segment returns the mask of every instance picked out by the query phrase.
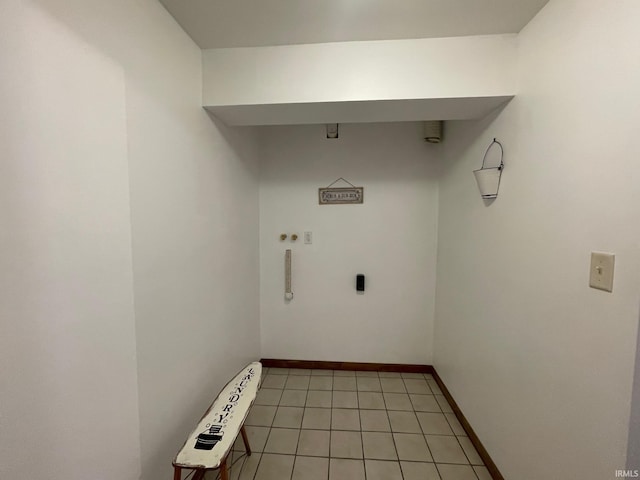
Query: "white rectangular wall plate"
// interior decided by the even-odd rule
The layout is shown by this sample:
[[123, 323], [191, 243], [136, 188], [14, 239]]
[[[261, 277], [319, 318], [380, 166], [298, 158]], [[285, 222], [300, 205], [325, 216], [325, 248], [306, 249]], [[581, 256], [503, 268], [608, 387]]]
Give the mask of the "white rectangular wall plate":
[[592, 252], [591, 255], [590, 278], [589, 283], [590, 287], [610, 292], [612, 292], [613, 286], [615, 255], [610, 253], [596, 252]]
[[307, 231], [305, 232], [304, 233], [304, 243], [307, 244], [312, 244], [312, 232], [308, 231]]

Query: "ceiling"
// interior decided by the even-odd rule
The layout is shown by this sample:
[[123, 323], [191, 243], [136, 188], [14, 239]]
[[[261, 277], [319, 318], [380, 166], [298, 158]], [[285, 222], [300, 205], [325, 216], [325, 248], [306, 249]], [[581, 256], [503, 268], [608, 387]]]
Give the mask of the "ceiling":
[[508, 33], [518, 33], [549, 0], [186, 0], [160, 0], [185, 30], [201, 48], [245, 47], [332, 42], [442, 37]]

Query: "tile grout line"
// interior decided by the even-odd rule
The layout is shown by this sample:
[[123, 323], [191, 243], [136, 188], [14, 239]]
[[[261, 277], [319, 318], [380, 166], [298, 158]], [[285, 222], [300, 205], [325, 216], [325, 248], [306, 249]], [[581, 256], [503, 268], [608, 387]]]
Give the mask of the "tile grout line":
[[333, 371], [333, 376], [331, 392], [331, 403], [330, 424], [329, 426], [330, 430], [329, 453], [329, 468], [328, 477], [330, 480], [331, 474], [331, 458], [332, 448], [331, 448], [333, 436], [334, 429], [333, 428], [333, 393], [334, 391], [335, 371]]
[[[413, 404], [409, 391], [409, 387], [407, 385], [406, 380], [407, 379], [403, 378], [403, 382], [407, 390], [414, 414], [418, 423], [423, 438], [429, 454], [435, 466], [435, 459], [426, 439], [426, 435], [423, 428], [419, 418], [418, 417], [417, 412]], [[432, 392], [428, 384], [424, 378], [428, 391], [431, 395]]]
[[[385, 397], [384, 392], [381, 393], [382, 397], [385, 408], [385, 410], [389, 424], [390, 432], [395, 451], [399, 469], [402, 477], [404, 480], [404, 473], [403, 473], [398, 450], [390, 418], [389, 413], [387, 406], [387, 401]], [[382, 385], [381, 381], [381, 390], [383, 390]], [[404, 379], [403, 383], [406, 389], [406, 384], [404, 384]]]
[[[297, 460], [297, 454], [299, 447], [300, 439], [302, 428], [302, 424], [304, 417], [304, 407], [302, 410], [302, 417], [300, 420], [300, 425], [298, 431], [296, 445], [293, 456], [294, 456], [290, 476], [290, 480], [294, 479], [293, 478]], [[307, 385], [307, 394], [305, 398], [305, 406], [308, 397], [309, 385]], [[291, 370], [289, 369], [289, 378]], [[312, 377], [310, 375], [309, 379]], [[280, 408], [280, 405], [277, 407]], [[286, 382], [285, 385], [286, 387]], [[283, 391], [284, 393], [284, 388]]]
[[[266, 452], [265, 451], [268, 441], [271, 436], [271, 434], [277, 413], [280, 405], [278, 404], [269, 428], [269, 432], [265, 441], [265, 446], [263, 447], [263, 451], [256, 467], [256, 470], [253, 476], [252, 480], [254, 480], [258, 474], [259, 468], [262, 461]], [[283, 392], [289, 377], [288, 373], [289, 369], [287, 369], [286, 377], [283, 388]], [[295, 464], [295, 457], [294, 462]], [[293, 473], [293, 466], [292, 471]]]
[[[437, 467], [436, 461], [432, 451], [428, 444], [424, 430], [417, 415], [413, 402], [411, 402], [412, 406], [417, 421], [419, 426], [422, 433], [422, 437], [424, 438], [425, 444], [438, 474], [440, 477], [440, 473]], [[404, 377], [403, 382], [408, 393], [408, 388], [406, 384]], [[425, 378], [425, 381], [430, 392], [431, 390]], [[410, 401], [411, 401], [411, 397], [409, 395]]]
[[[363, 466], [364, 470], [365, 480], [367, 480], [367, 469], [366, 456], [364, 450], [364, 439], [362, 429], [362, 423], [360, 423], [360, 430], [363, 454]], [[382, 386], [380, 380], [379, 373], [377, 372], [376, 371], [377, 375], [378, 383], [380, 384], [380, 388], [382, 391]], [[358, 392], [359, 392], [357, 378], [356, 379], [356, 388]], [[360, 420], [360, 408], [359, 410], [358, 416]], [[384, 402], [384, 396], [381, 394], [383, 398], [383, 404]], [[385, 411], [386, 409], [386, 403], [385, 405]], [[358, 394], [358, 399], [359, 397], [359, 393]], [[357, 377], [357, 372], [356, 375]], [[359, 408], [359, 403], [358, 406]]]

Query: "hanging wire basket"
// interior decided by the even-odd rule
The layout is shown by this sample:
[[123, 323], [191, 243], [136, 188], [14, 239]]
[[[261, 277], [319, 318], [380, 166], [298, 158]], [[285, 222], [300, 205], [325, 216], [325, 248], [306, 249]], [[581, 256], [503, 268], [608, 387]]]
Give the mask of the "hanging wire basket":
[[[483, 199], [493, 199], [497, 198], [502, 172], [504, 168], [503, 155], [504, 157], [504, 150], [502, 144], [494, 138], [492, 143], [488, 147], [484, 155], [481, 169], [476, 170], [473, 172]], [[500, 146], [500, 165], [493, 167], [486, 167], [485, 163], [489, 152], [494, 145]]]

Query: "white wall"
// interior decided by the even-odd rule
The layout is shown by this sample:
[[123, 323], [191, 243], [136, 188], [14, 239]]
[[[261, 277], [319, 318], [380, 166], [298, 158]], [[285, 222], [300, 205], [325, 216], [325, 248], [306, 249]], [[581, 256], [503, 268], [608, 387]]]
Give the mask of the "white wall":
[[0, 478], [77, 479], [138, 479], [140, 474], [130, 219], [125, 106], [125, 80], [122, 67], [35, 3], [11, 1], [0, 6], [0, 102], [4, 108], [0, 123], [0, 215], [2, 226], [0, 237], [0, 332]]
[[[483, 122], [457, 124], [449, 129], [440, 200], [435, 366], [506, 478], [529, 480], [548, 478], [614, 479], [614, 469], [624, 469], [638, 316], [640, 169], [636, 127], [640, 124], [640, 64], [638, 55], [640, 4], [633, 0], [616, 2], [614, 6], [593, 0], [552, 0], [519, 36], [519, 95], [502, 111]], [[479, 197], [471, 170], [479, 167], [484, 150], [494, 136], [505, 143], [506, 163], [500, 194], [494, 203], [486, 206]], [[616, 253], [616, 270], [613, 294], [588, 288], [589, 255], [593, 249]]]
[[[261, 129], [262, 149], [260, 196], [261, 302], [262, 357], [319, 360], [405, 363], [431, 363], [436, 255], [437, 191], [435, 162], [439, 149], [424, 142], [420, 123], [396, 123], [392, 124], [340, 124], [340, 139], [326, 140], [324, 126], [268, 127]], [[364, 205], [318, 206], [318, 188], [328, 185], [341, 176], [364, 188]], [[284, 250], [293, 249], [293, 281], [294, 299], [288, 304], [284, 299]], [[358, 272], [366, 275], [366, 292], [361, 296], [355, 292], [355, 276]], [[298, 242], [280, 242], [279, 234], [299, 233]], [[303, 231], [313, 231], [313, 245], [302, 244]]]
[[203, 52], [204, 74], [203, 102], [208, 106], [350, 101], [504, 96], [515, 94], [515, 74], [514, 70], [516, 35], [482, 36], [382, 41], [350, 42], [251, 48], [209, 49]]
[[81, 478], [128, 479], [168, 478], [172, 459], [196, 421], [231, 374], [248, 361], [259, 357], [258, 216], [258, 175], [252, 131], [232, 131], [215, 123], [201, 108], [201, 52], [157, 1], [46, 0], [2, 3], [1, 58], [9, 63], [1, 76], [4, 113], [2, 123], [3, 200], [2, 269], [2, 359], [0, 477], [28, 476], [55, 480]]
[[173, 457], [219, 390], [231, 376], [249, 362], [260, 358], [259, 321], [259, 264], [258, 167], [253, 131], [233, 130], [210, 118], [201, 107], [202, 75], [201, 52], [157, 2], [148, 2], [153, 6], [126, 20], [117, 20], [118, 24], [131, 25], [150, 23], [142, 39], [134, 39], [138, 49], [131, 63], [132, 78], [127, 90], [128, 112], [135, 297], [143, 479], [168, 478]]

